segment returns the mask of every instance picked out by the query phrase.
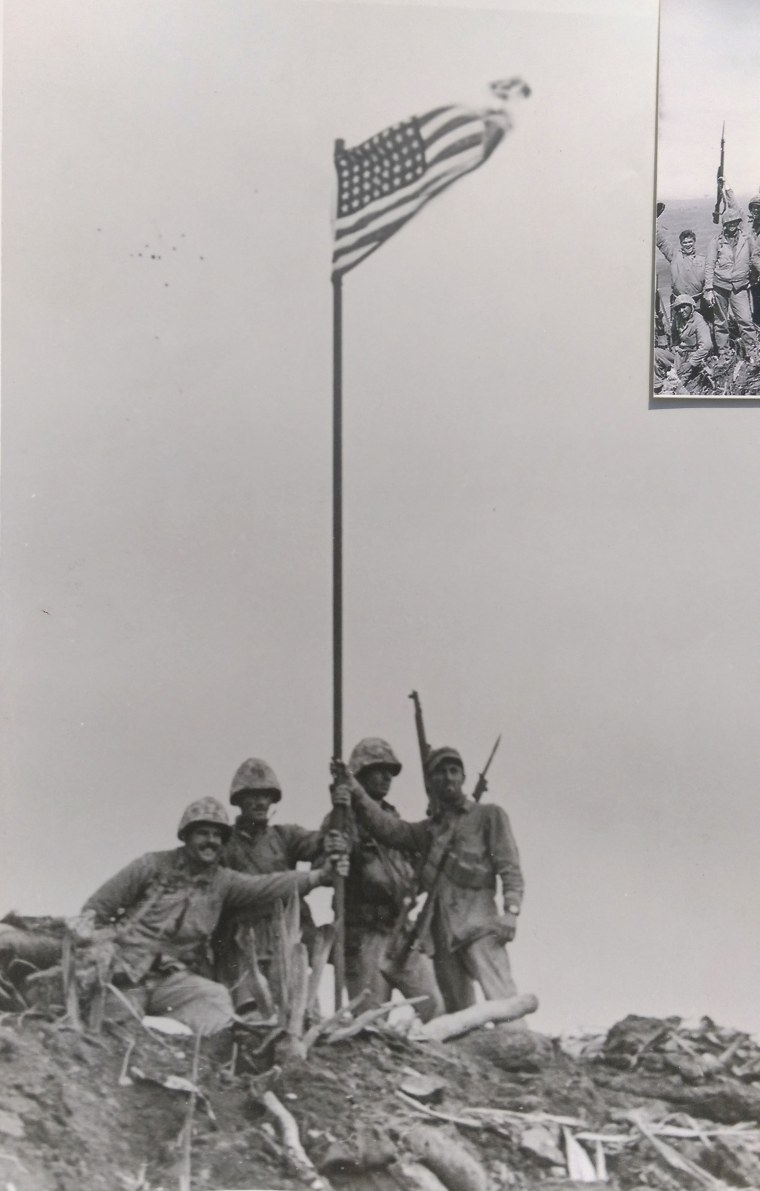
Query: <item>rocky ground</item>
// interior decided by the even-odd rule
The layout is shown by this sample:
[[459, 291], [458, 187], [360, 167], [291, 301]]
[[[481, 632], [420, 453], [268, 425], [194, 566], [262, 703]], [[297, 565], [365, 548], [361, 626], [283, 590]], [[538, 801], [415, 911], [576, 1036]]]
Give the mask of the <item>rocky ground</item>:
[[[97, 1034], [73, 1028], [59, 1012], [39, 1009], [5, 1012], [0, 1023], [0, 1189], [6, 1191], [154, 1191], [159, 1189], [350, 1188], [359, 1191], [492, 1191], [570, 1187], [594, 1181], [616, 1188], [760, 1187], [760, 1048], [747, 1036], [704, 1020], [689, 1027], [677, 1019], [628, 1018], [600, 1038], [550, 1040], [520, 1027], [499, 1024], [444, 1043], [419, 1042], [386, 1025], [373, 1026], [348, 1039], [314, 1045], [306, 1061], [275, 1071], [273, 1045], [262, 1030], [205, 1040], [196, 1056], [194, 1039], [153, 1033], [133, 1018], [105, 1022]], [[292, 1115], [304, 1150], [316, 1169], [311, 1175], [294, 1166], [270, 1098]]]

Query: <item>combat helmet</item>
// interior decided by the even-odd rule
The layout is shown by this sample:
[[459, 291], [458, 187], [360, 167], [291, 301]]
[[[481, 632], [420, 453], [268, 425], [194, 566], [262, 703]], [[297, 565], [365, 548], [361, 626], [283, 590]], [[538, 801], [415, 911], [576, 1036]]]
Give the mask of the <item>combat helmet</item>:
[[760, 192], [752, 197], [749, 201], [748, 205], [748, 209], [752, 212], [755, 207], [760, 207]]
[[426, 759], [425, 766], [425, 773], [429, 778], [444, 760], [452, 760], [458, 763], [461, 767], [464, 774], [464, 764], [460, 753], [454, 748], [447, 746], [442, 746], [431, 750]]
[[351, 771], [357, 776], [365, 769], [374, 765], [382, 765], [388, 767], [395, 777], [401, 772], [402, 766], [388, 742], [380, 738], [367, 737], [360, 740], [351, 753], [348, 764]]
[[233, 778], [230, 793], [230, 802], [234, 805], [240, 805], [240, 795], [245, 791], [266, 791], [271, 793], [273, 802], [281, 802], [282, 790], [276, 775], [271, 767], [263, 760], [259, 758], [249, 758], [240, 765]]
[[741, 223], [743, 220], [743, 214], [736, 208], [732, 207], [728, 207], [722, 217], [722, 225], [725, 226], [731, 223]]
[[688, 306], [691, 310], [695, 309], [695, 303], [693, 299], [687, 295], [683, 294], [677, 297], [673, 302], [673, 309], [674, 309], [680, 306]]
[[185, 810], [180, 821], [177, 832], [178, 838], [184, 842], [186, 834], [191, 827], [203, 824], [208, 824], [221, 828], [225, 840], [230, 836], [231, 828], [225, 807], [216, 799], [212, 797], [205, 797], [191, 803]]

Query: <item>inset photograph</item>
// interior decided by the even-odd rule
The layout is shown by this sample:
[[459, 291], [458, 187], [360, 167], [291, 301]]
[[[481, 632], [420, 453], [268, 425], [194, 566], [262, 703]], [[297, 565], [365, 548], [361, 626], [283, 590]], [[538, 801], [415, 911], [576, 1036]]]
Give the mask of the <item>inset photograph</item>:
[[757, 128], [760, 105], [757, 84], [757, 42], [760, 35], [760, 7], [752, 0], [661, 0], [654, 317], [653, 398], [760, 398], [760, 157]]

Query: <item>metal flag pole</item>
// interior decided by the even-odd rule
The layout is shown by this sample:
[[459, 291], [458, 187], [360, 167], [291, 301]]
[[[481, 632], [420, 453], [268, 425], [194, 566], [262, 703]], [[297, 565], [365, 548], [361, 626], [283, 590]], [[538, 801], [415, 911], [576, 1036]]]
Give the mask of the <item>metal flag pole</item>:
[[[342, 276], [336, 275], [332, 277], [333, 295], [333, 413], [332, 496], [333, 534], [333, 603], [332, 607], [333, 641], [333, 758], [341, 761], [343, 748], [343, 565], [342, 470]], [[345, 983], [345, 879], [336, 873], [334, 877], [334, 895], [335, 933], [333, 948], [336, 1011], [342, 1008]], [[333, 813], [333, 826], [342, 831], [346, 830], [346, 808], [336, 807]], [[340, 140], [335, 143], [336, 154], [344, 145]]]

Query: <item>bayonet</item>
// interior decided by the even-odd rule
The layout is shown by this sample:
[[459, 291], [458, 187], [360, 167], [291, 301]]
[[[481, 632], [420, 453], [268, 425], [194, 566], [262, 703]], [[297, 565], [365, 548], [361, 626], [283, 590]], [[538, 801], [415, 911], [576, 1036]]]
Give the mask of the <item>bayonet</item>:
[[473, 801], [479, 802], [488, 787], [487, 782], [487, 774], [500, 743], [501, 739], [501, 734], [499, 734], [483, 769], [480, 773], [472, 795]]

